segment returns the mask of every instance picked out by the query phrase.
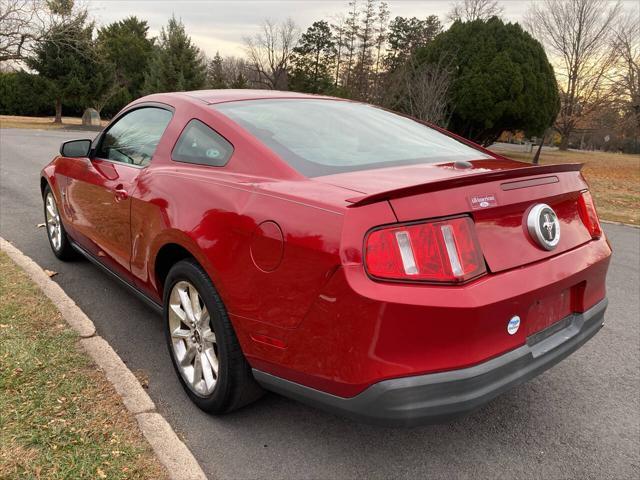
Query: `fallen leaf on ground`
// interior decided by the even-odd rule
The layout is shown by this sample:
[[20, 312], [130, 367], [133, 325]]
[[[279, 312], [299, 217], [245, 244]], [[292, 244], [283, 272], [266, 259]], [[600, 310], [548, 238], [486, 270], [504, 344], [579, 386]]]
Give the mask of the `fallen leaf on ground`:
[[41, 228], [45, 227], [45, 223], [39, 223], [38, 225], [37, 223], [37, 228]]
[[58, 272], [46, 269], [44, 269], [44, 272], [50, 277], [52, 277], [58, 274]]
[[147, 373], [145, 371], [141, 370], [134, 370], [133, 372], [135, 376], [143, 388], [147, 389], [149, 385], [149, 377]]

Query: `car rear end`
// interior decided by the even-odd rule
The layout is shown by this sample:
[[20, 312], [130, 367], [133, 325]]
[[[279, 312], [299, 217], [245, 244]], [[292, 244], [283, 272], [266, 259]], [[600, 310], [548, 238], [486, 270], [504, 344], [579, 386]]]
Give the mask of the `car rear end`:
[[[354, 397], [367, 398], [368, 406], [358, 405], [356, 415], [364, 414], [372, 420], [410, 423], [439, 419], [474, 409], [503, 391], [544, 371], [581, 346], [603, 325], [606, 302], [605, 280], [611, 251], [600, 226], [590, 193], [577, 165], [533, 168], [523, 166], [449, 180], [355, 198], [346, 215], [342, 246], [343, 265], [346, 281], [358, 297], [384, 305], [377, 318], [379, 336], [370, 352], [372, 385]], [[548, 205], [557, 215], [560, 241], [551, 249], [540, 244], [527, 226], [530, 214], [537, 205]], [[388, 223], [390, 210], [396, 220]]]

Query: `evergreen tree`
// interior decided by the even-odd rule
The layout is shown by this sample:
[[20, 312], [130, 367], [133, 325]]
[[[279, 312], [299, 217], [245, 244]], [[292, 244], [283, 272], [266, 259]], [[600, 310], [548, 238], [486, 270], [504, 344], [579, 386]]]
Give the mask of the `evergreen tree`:
[[425, 46], [435, 38], [442, 30], [442, 26], [437, 16], [432, 15], [423, 20], [414, 17], [408, 18], [397, 16], [390, 22], [388, 38], [389, 48], [385, 60], [385, 64], [388, 71], [392, 72], [406, 64], [410, 58], [417, 49]]
[[148, 38], [148, 26], [147, 22], [132, 16], [123, 20], [117, 21], [99, 29], [96, 42], [96, 47], [100, 58], [111, 65], [115, 78], [113, 84], [102, 100], [109, 105], [108, 109], [113, 113], [134, 99], [141, 96], [148, 64], [153, 52], [153, 39]]
[[330, 26], [326, 21], [318, 21], [313, 23], [301, 37], [298, 46], [294, 49], [293, 70], [290, 87], [294, 90], [313, 93], [323, 93], [329, 90], [332, 83], [331, 66], [336, 53], [336, 48]]
[[207, 66], [207, 87], [215, 89], [223, 89], [228, 88], [227, 81], [224, 70], [224, 62], [219, 52], [217, 52], [213, 59], [210, 60]]
[[[81, 19], [75, 18], [72, 23], [57, 25], [50, 30], [45, 38], [35, 46], [33, 56], [28, 59], [27, 63], [30, 68], [36, 71], [49, 82], [51, 91], [55, 102], [55, 123], [62, 123], [62, 105], [69, 101], [85, 103], [91, 103], [91, 99], [99, 96], [104, 88], [109, 85], [109, 72], [98, 60], [92, 45], [92, 35], [93, 25], [85, 25], [86, 11]], [[67, 8], [67, 3], [56, 3], [55, 8]]]
[[344, 54], [343, 53], [346, 45], [345, 41], [346, 33], [345, 21], [343, 16], [340, 16], [335, 24], [331, 24], [331, 28], [333, 33], [333, 40], [336, 50], [333, 74], [334, 80], [334, 88], [337, 87], [340, 80], [340, 76], [343, 58]]
[[351, 89], [352, 73], [356, 59], [357, 41], [360, 26], [359, 21], [359, 13], [357, 0], [350, 0], [349, 5], [350, 9], [345, 20], [344, 27], [344, 39], [346, 63], [346, 70], [342, 84], [345, 89]]
[[366, 0], [361, 13], [360, 25], [358, 29], [357, 37], [359, 42], [359, 52], [356, 70], [355, 89], [357, 98], [364, 99], [368, 98], [369, 84], [369, 79], [372, 67], [372, 49], [374, 45], [374, 25], [376, 18], [376, 14], [375, 7], [377, 0]]
[[388, 38], [388, 29], [389, 11], [388, 4], [384, 2], [381, 2], [378, 9], [375, 30], [375, 61], [374, 72], [376, 79], [379, 74], [383, 58], [383, 49]]
[[235, 79], [231, 85], [231, 88], [236, 89], [244, 89], [249, 87], [249, 85], [248, 81], [246, 77], [242, 72], [238, 72], [238, 73]]
[[488, 20], [479, 20], [463, 23], [458, 21], [427, 46], [416, 51], [416, 64], [437, 64], [446, 59], [452, 73], [452, 82], [449, 89], [449, 109], [452, 113], [449, 128], [454, 132], [484, 145], [491, 145], [504, 130], [522, 130], [531, 135], [540, 135], [551, 125], [559, 110], [558, 88], [552, 67], [541, 44], [515, 23], [506, 24], [496, 16]]
[[204, 87], [206, 79], [206, 67], [202, 53], [198, 47], [193, 44], [181, 21], [172, 16], [168, 23], [167, 27], [161, 30], [158, 43], [149, 65], [149, 69], [145, 76], [144, 89], [145, 93], [194, 90]]

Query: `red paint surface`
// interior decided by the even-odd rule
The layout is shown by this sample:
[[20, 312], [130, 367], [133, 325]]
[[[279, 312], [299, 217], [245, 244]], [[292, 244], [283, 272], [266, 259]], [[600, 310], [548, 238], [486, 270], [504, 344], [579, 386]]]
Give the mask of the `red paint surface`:
[[[483, 173], [507, 172], [527, 166], [502, 157], [474, 162], [469, 170], [456, 170], [449, 164], [408, 166], [306, 179], [241, 128], [211, 108], [208, 103], [268, 97], [305, 98], [300, 94], [259, 91], [225, 91], [154, 95], [143, 100], [169, 104], [176, 110], [147, 169], [93, 159], [55, 158], [42, 172], [53, 188], [67, 230], [76, 241], [112, 269], [160, 302], [163, 287], [156, 274], [156, 257], [162, 248], [173, 243], [189, 251], [207, 272], [221, 294], [247, 359], [254, 367], [340, 396], [353, 396], [375, 382], [389, 378], [461, 368], [481, 362], [524, 344], [526, 336], [551, 324], [568, 311], [583, 311], [605, 297], [605, 279], [611, 251], [604, 237], [592, 239], [577, 211], [578, 192], [588, 188], [578, 171], [557, 171], [558, 182], [504, 190], [498, 175], [495, 180], [454, 183], [440, 189], [411, 187]], [[459, 286], [393, 283], [371, 280], [362, 266], [363, 242], [368, 231], [377, 226], [470, 213], [489, 270], [485, 276]], [[170, 153], [183, 127], [191, 118], [198, 118], [233, 143], [234, 153], [227, 166], [218, 168], [173, 162]], [[537, 202], [549, 203], [560, 215], [562, 234], [559, 247], [549, 253], [533, 244], [526, 231], [526, 211]], [[495, 195], [496, 205], [472, 211], [468, 199], [489, 192]], [[513, 315], [520, 315], [524, 326], [514, 335], [507, 335], [506, 324]], [[351, 208], [350, 198], [379, 194], [372, 202]], [[127, 198], [117, 198], [121, 189], [127, 190]], [[549, 168], [541, 170], [540, 177], [549, 177]], [[537, 177], [528, 170], [523, 180]], [[385, 199], [388, 190], [399, 192]]]

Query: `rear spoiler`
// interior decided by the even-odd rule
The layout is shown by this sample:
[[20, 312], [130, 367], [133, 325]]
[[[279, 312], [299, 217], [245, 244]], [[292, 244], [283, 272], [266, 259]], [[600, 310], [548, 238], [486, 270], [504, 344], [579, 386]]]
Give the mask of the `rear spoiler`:
[[469, 185], [528, 176], [575, 171], [580, 171], [583, 165], [580, 163], [572, 163], [568, 164], [556, 164], [540, 166], [529, 166], [520, 168], [500, 170], [466, 175], [462, 176], [445, 179], [422, 184], [413, 185], [392, 190], [346, 199], [352, 204], [347, 207], [352, 208], [377, 202], [448, 189]]

